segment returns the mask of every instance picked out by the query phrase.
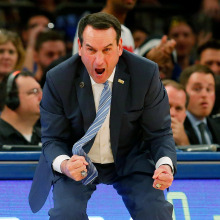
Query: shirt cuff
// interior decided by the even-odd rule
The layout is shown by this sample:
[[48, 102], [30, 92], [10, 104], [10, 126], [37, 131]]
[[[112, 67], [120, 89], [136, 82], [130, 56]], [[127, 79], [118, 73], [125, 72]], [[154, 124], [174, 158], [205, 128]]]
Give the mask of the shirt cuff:
[[58, 172], [61, 173], [62, 173], [61, 168], [61, 164], [64, 160], [68, 160], [71, 158], [69, 156], [65, 155], [61, 155], [57, 157], [56, 157], [53, 162], [52, 164], [53, 170]]
[[164, 165], [165, 165], [165, 164], [170, 166], [172, 170], [172, 173], [174, 173], [174, 170], [172, 160], [168, 157], [163, 157], [159, 159], [156, 164], [156, 170], [159, 166]]

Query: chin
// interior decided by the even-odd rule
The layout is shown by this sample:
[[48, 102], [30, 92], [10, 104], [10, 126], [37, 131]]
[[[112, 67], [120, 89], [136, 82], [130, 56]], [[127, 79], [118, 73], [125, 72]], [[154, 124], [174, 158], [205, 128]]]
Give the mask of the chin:
[[201, 116], [204, 117], [208, 117], [209, 116], [211, 112], [209, 111], [207, 112], [206, 110], [205, 112], [201, 112]]

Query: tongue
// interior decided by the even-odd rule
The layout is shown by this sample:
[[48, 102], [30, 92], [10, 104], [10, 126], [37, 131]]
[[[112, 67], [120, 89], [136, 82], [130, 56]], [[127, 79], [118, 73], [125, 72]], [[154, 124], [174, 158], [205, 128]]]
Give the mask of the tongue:
[[98, 73], [96, 74], [101, 74], [106, 70], [103, 68], [101, 69], [96, 69], [94, 70]]

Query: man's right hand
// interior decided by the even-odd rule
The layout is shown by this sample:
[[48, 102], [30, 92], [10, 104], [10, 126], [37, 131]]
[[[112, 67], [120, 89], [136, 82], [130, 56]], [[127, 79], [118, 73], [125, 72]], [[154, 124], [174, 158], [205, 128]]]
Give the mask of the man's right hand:
[[62, 173], [71, 178], [75, 180], [76, 181], [80, 181], [85, 178], [81, 174], [82, 171], [86, 171], [87, 173], [87, 168], [85, 167], [89, 164], [88, 163], [83, 156], [74, 155], [68, 160], [64, 160], [61, 164], [61, 169]]
[[184, 146], [190, 145], [190, 143], [187, 135], [184, 128], [184, 124], [180, 122], [175, 118], [173, 117], [171, 117], [171, 126], [173, 133], [174, 140], [177, 146], [178, 145], [182, 146], [186, 145]]

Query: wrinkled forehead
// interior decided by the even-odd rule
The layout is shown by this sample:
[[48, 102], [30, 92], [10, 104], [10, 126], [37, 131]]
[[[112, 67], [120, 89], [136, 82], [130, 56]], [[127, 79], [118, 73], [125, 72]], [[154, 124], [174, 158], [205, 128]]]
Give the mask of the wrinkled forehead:
[[96, 29], [91, 26], [87, 26], [84, 31], [83, 34], [83, 41], [85, 44], [90, 43], [107, 44], [112, 43], [117, 41], [116, 31], [115, 31], [113, 27], [111, 27], [107, 29]]

